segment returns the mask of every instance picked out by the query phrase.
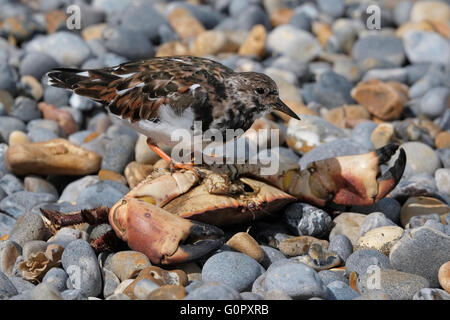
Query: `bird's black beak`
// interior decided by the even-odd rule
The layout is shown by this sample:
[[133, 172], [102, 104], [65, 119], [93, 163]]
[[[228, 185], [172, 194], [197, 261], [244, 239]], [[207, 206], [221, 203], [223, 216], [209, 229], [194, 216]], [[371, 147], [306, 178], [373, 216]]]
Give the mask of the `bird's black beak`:
[[282, 100], [278, 98], [276, 103], [272, 104], [273, 111], [274, 110], [276, 110], [284, 113], [295, 119], [300, 120], [300, 119], [297, 114], [288, 107]]

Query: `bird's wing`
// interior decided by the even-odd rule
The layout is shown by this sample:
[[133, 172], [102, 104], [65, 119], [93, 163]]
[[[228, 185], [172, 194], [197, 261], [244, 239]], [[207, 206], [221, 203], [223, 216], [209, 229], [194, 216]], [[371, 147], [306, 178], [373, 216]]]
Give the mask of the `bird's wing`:
[[48, 74], [51, 85], [71, 89], [77, 94], [88, 97], [106, 105], [112, 113], [133, 122], [142, 119], [158, 121], [158, 110], [164, 104], [171, 105], [175, 112], [180, 114], [187, 108], [195, 104], [199, 97], [206, 99], [208, 90], [216, 89], [221, 86], [225, 75], [234, 71], [214, 61], [195, 57], [179, 56], [180, 57], [159, 58], [122, 64], [116, 67], [94, 70], [56, 69]]

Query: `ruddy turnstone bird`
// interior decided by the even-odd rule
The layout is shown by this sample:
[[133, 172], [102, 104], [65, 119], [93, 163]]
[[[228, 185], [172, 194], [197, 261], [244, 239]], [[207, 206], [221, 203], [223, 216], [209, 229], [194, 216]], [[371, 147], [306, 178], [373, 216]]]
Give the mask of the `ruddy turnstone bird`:
[[201, 131], [214, 129], [221, 133], [226, 142], [226, 129], [249, 129], [253, 122], [267, 112], [277, 110], [285, 113], [294, 118], [299, 119], [297, 115], [280, 100], [277, 86], [273, 80], [265, 74], [253, 72], [237, 72], [215, 61], [203, 58], [188, 56], [156, 57], [148, 60], [124, 63], [114, 67], [92, 70], [84, 70], [64, 68], [54, 69], [48, 73], [49, 85], [72, 90], [76, 94], [90, 98], [103, 104], [109, 112], [134, 129], [148, 137], [147, 142], [150, 148], [163, 158], [177, 167], [186, 168], [185, 164], [176, 163], [157, 146], [161, 144], [172, 146], [178, 142], [170, 140], [172, 132], [177, 129], [185, 129], [194, 134], [194, 121], [201, 121]]

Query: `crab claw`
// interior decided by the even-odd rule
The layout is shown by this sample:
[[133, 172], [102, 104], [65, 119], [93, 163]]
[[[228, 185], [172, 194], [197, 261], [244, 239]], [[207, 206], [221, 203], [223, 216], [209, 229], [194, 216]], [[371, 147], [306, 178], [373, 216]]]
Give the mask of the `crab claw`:
[[167, 211], [148, 202], [134, 198], [130, 198], [115, 204], [111, 209], [109, 220], [117, 236], [128, 243], [129, 247], [146, 255], [153, 264], [173, 264], [190, 261], [219, 248], [224, 243], [224, 234], [221, 229], [213, 226], [198, 222], [181, 218], [168, 212]]
[[404, 150], [400, 149], [399, 155], [393, 166], [380, 176], [380, 165], [388, 162], [398, 149], [398, 145], [390, 144], [369, 153], [355, 156], [341, 157], [336, 158], [341, 166], [340, 175], [336, 180], [340, 182], [332, 202], [336, 204], [349, 205], [370, 205], [378, 201], [384, 197], [397, 185], [403, 174], [406, 164], [406, 155]]

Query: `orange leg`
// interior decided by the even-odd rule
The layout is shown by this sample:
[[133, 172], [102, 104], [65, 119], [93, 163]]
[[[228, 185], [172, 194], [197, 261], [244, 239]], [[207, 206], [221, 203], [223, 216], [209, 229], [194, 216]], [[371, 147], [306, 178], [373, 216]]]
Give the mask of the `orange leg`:
[[169, 164], [171, 168], [177, 169], [181, 169], [192, 170], [194, 167], [194, 163], [186, 163], [176, 162], [160, 148], [149, 139], [151, 138], [147, 138], [147, 144], [152, 151], [153, 151], [163, 159]]

